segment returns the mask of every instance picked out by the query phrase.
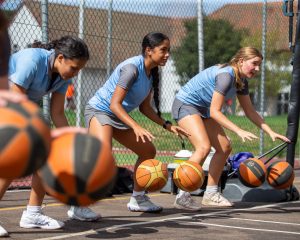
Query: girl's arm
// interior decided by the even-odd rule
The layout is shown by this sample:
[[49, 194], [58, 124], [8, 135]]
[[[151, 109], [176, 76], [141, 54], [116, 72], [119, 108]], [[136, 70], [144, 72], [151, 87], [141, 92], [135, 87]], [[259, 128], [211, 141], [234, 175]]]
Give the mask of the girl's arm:
[[229, 130], [233, 131], [234, 132], [239, 136], [241, 137], [243, 141], [248, 140], [256, 139], [258, 137], [253, 134], [242, 129], [228, 119], [221, 111], [225, 98], [222, 94], [216, 91], [215, 91], [213, 95], [211, 104], [210, 109], [210, 115], [212, 119], [213, 119], [222, 126]]
[[146, 116], [151, 120], [159, 125], [163, 126], [169, 131], [178, 135], [190, 136], [190, 134], [183, 129], [178, 126], [175, 126], [171, 124], [166, 124], [166, 121], [162, 118], [158, 116], [151, 105], [152, 96], [152, 92], [150, 92], [148, 96], [146, 98], [142, 103], [139, 108], [140, 112], [142, 113]]
[[56, 128], [62, 127], [69, 126], [67, 119], [64, 112], [64, 104], [65, 98], [64, 94], [56, 92], [53, 92], [51, 97], [50, 108], [50, 112], [51, 118]]
[[[142, 113], [151, 120], [159, 125], [163, 126], [163, 125], [165, 122], [165, 120], [158, 116], [151, 105], [152, 96], [152, 92], [150, 92], [146, 98], [144, 100], [139, 107], [140, 112]], [[171, 127], [169, 126], [168, 126], [166, 127]], [[170, 125], [169, 123], [168, 125]]]
[[284, 136], [280, 135], [276, 133], [265, 123], [263, 118], [257, 113], [252, 104], [250, 99], [249, 95], [238, 95], [238, 99], [240, 103], [240, 104], [244, 111], [246, 116], [256, 125], [268, 134], [269, 134], [273, 141], [276, 139], [280, 139], [287, 142], [290, 142], [290, 140]]
[[14, 83], [11, 83], [10, 90], [11, 88], [11, 91], [19, 93], [26, 94], [27, 92], [27, 90], [19, 85]]

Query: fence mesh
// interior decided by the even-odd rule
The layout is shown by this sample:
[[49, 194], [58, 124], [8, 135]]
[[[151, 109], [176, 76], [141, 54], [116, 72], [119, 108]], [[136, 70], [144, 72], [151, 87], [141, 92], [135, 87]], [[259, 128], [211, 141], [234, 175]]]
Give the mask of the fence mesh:
[[[199, 72], [199, 60], [201, 56], [205, 67], [229, 61], [231, 56], [242, 46], [250, 45], [256, 47], [264, 52], [264, 69], [261, 69], [262, 74], [250, 80], [250, 95], [256, 110], [264, 116], [268, 124], [276, 131], [282, 134], [286, 134], [287, 122], [287, 114], [292, 68], [290, 61], [292, 57], [291, 44], [289, 37], [289, 18], [283, 14], [283, 1], [215, 0], [166, 0], [162, 1], [150, 0], [67, 0], [43, 0], [39, 1], [29, 0], [20, 1], [6, 0], [3, 7], [11, 22], [9, 29], [13, 52], [29, 47], [36, 41], [50, 41], [65, 35], [79, 36], [85, 40], [89, 47], [91, 58], [79, 76], [73, 80], [75, 92], [66, 100], [66, 114], [70, 125], [77, 125], [84, 126], [83, 115], [84, 108], [87, 102], [104, 83], [117, 64], [130, 57], [141, 53], [141, 41], [146, 34], [153, 31], [159, 31], [168, 35], [171, 41], [171, 56], [166, 66], [160, 69], [161, 82], [160, 87], [160, 105], [163, 116], [167, 119], [171, 119], [170, 111], [174, 96], [181, 86], [193, 76]], [[181, 147], [181, 140], [146, 119], [137, 110], [130, 115], [153, 133], [156, 137], [154, 143], [157, 148], [157, 158], [166, 161], [171, 161], [173, 156]], [[267, 135], [259, 141], [241, 143], [240, 139], [233, 133], [227, 132], [233, 144], [233, 153], [248, 151], [256, 155], [275, 146]], [[244, 115], [237, 102], [233, 98], [224, 108], [225, 114], [234, 122], [243, 128], [252, 132], [259, 136], [260, 132]], [[136, 156], [114, 141], [114, 154], [119, 165], [132, 165]], [[199, 41], [203, 41], [203, 52], [199, 51]], [[187, 148], [192, 150], [191, 145], [186, 141]], [[199, 34], [199, 26], [204, 26], [201, 30], [203, 34]], [[299, 146], [295, 155], [299, 158]], [[299, 3], [294, 0], [294, 7]]]

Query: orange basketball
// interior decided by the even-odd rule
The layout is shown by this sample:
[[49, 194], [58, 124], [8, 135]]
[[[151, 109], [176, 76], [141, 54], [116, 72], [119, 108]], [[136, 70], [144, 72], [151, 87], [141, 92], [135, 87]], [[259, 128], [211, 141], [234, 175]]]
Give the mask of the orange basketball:
[[263, 184], [265, 180], [266, 169], [264, 164], [261, 160], [254, 158], [249, 158], [240, 164], [238, 171], [238, 176], [240, 180], [244, 185], [248, 187], [253, 188], [257, 187]]
[[267, 169], [267, 182], [273, 187], [277, 189], [285, 189], [289, 187], [293, 184], [294, 176], [295, 178], [293, 167], [287, 162], [278, 162], [271, 164]]
[[47, 122], [43, 117], [39, 107], [34, 103], [30, 101], [26, 101], [19, 104], [9, 102], [6, 107], [0, 107], [0, 177], [12, 179], [26, 176], [34, 172], [42, 166], [46, 161], [49, 153], [51, 141], [50, 130]]
[[180, 163], [176, 168], [173, 174], [173, 180], [177, 187], [185, 191], [190, 192], [194, 191], [200, 188], [202, 185], [204, 181], [205, 177], [204, 172], [201, 166], [198, 164], [194, 162], [190, 161], [187, 161]]
[[136, 171], [136, 179], [138, 186], [150, 192], [157, 191], [163, 188], [167, 182], [168, 177], [167, 164], [161, 162], [155, 159], [150, 159], [143, 161], [138, 167]]
[[40, 169], [40, 174], [47, 192], [58, 200], [66, 204], [78, 206], [84, 206], [89, 205], [103, 197], [113, 188], [117, 168], [109, 146], [101, 142], [95, 137], [88, 134], [76, 133], [68, 133], [63, 135], [62, 135], [52, 141], [51, 151], [47, 163]]

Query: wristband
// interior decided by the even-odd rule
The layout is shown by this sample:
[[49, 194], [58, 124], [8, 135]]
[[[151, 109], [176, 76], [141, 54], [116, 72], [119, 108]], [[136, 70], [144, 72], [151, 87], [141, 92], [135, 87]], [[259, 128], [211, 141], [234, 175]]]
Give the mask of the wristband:
[[167, 129], [167, 125], [169, 124], [172, 125], [172, 122], [171, 122], [167, 120], [167, 122], [166, 120], [163, 124], [163, 128], [166, 129]]

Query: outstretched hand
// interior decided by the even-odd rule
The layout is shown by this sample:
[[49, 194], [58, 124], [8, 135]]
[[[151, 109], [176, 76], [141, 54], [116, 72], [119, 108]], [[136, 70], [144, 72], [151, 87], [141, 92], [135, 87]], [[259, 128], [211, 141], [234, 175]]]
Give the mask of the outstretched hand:
[[242, 141], [245, 142], [246, 140], [250, 140], [251, 141], [255, 139], [258, 139], [258, 137], [252, 133], [244, 130], [240, 130], [242, 131], [237, 132], [237, 135], [242, 138]]
[[145, 129], [140, 126], [138, 126], [133, 129], [136, 136], [136, 141], [139, 142], [140, 140], [141, 139], [143, 143], [145, 143], [147, 138], [148, 141], [152, 141], [155, 138], [149, 131]]
[[274, 140], [279, 139], [285, 142], [290, 143], [291, 141], [286, 137], [275, 132], [273, 132], [269, 133], [270, 136], [273, 141], [276, 141]]
[[10, 102], [18, 103], [27, 100], [27, 96], [23, 94], [15, 92], [12, 92], [8, 90], [0, 90], [0, 107], [4, 107], [6, 106], [8, 101], [12, 101]]

